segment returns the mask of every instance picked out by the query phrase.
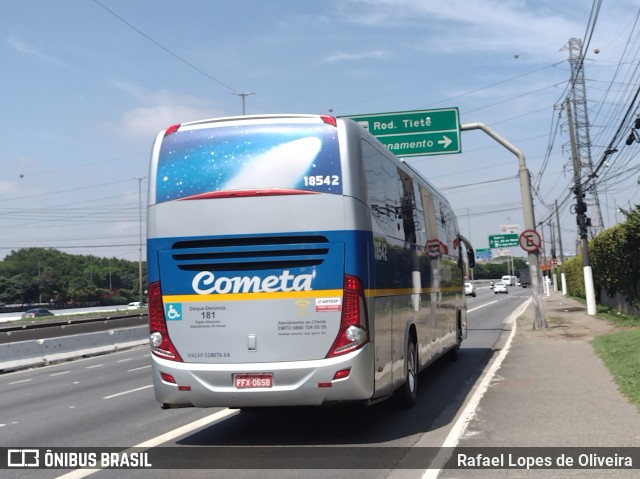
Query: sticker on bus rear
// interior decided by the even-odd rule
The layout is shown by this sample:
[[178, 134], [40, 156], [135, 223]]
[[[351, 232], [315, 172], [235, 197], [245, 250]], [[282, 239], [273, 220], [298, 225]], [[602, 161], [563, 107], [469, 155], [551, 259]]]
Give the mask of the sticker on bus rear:
[[164, 305], [165, 309], [165, 318], [168, 320], [182, 320], [182, 304], [178, 303], [169, 303]]
[[315, 300], [316, 312], [331, 311], [341, 311], [341, 297], [334, 297], [332, 298], [316, 298]]

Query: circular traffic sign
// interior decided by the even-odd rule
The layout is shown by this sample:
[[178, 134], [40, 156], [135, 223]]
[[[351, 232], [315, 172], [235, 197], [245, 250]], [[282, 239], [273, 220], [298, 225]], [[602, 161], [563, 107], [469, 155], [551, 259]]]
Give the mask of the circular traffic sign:
[[535, 252], [540, 249], [541, 245], [541, 239], [539, 234], [534, 230], [524, 230], [519, 236], [518, 240], [520, 247], [526, 251], [531, 253]]
[[448, 254], [448, 248], [443, 242], [436, 238], [436, 239], [427, 240], [426, 245], [426, 251], [428, 256], [432, 259], [436, 259], [440, 257], [444, 254]]

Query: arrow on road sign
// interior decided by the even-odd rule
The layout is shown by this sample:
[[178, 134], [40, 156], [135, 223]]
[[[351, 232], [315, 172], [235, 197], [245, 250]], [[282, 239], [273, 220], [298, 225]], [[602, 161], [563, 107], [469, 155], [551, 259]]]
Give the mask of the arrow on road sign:
[[448, 137], [443, 135], [443, 139], [442, 140], [438, 140], [438, 144], [443, 145], [444, 148], [446, 149], [453, 141], [449, 138]]

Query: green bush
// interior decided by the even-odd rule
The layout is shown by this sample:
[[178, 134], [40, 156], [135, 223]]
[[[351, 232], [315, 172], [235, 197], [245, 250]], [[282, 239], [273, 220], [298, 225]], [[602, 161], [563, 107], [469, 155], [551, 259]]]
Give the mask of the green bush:
[[626, 299], [628, 303], [636, 307], [640, 307], [640, 207], [636, 207], [635, 210], [625, 213], [626, 218], [624, 222], [606, 230], [594, 238], [590, 244], [591, 259], [594, 272], [594, 281], [596, 285], [596, 291], [602, 290], [612, 297], [617, 291]]
[[115, 295], [115, 296], [108, 297], [103, 299], [103, 304], [107, 306], [119, 305], [128, 304], [130, 301], [125, 297], [119, 295]]
[[[592, 268], [596, 298], [602, 290], [610, 296], [614, 296], [618, 292], [633, 306], [640, 307], [640, 207], [636, 206], [634, 210], [627, 212], [625, 221], [600, 233], [589, 242], [590, 261]], [[561, 264], [561, 271], [565, 273], [568, 293], [572, 296], [585, 298], [584, 277], [581, 255], [579, 255]]]
[[570, 296], [579, 297], [585, 299], [586, 297], [585, 293], [583, 268], [582, 257], [579, 255], [575, 257], [564, 261], [560, 269], [561, 272], [565, 274], [567, 287], [567, 291]]

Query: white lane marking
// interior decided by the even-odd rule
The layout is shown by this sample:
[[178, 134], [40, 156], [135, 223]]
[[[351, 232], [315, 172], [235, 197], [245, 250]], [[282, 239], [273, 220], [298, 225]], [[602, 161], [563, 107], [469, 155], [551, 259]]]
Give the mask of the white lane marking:
[[475, 311], [484, 307], [498, 302], [499, 301], [495, 300], [488, 303], [483, 304], [469, 310], [467, 310], [467, 313]]
[[9, 381], [8, 385], [12, 385], [17, 384], [24, 383], [32, 381], [32, 379], [23, 379], [25, 380], [21, 380], [10, 382]]
[[109, 399], [117, 397], [131, 393], [146, 389], [153, 387], [153, 385], [148, 385], [146, 386], [145, 386], [126, 391], [103, 397], [103, 399]]
[[57, 373], [53, 373], [48, 376], [53, 377], [68, 374], [72, 371], [68, 370], [66, 371], [59, 372]]
[[[147, 345], [137, 346], [131, 348], [118, 351], [109, 352], [110, 357], [118, 355], [129, 354], [133, 352], [137, 353], [143, 348], [148, 350], [149, 346], [147, 343]], [[20, 375], [21, 376], [27, 374], [32, 374], [34, 370], [32, 369], [22, 369], [17, 371], [9, 372], [2, 374], [3, 378], [7, 378]], [[68, 364], [53, 363], [53, 364], [40, 366], [38, 369], [44, 371], [52, 369], [58, 369]], [[77, 358], [73, 360], [74, 366], [76, 363], [80, 364], [81, 362], [94, 361], [96, 357], [83, 357], [81, 358]], [[151, 355], [147, 354], [141, 357], [147, 358]]]
[[127, 372], [132, 372], [140, 370], [147, 369], [151, 368], [151, 365], [147, 365], [147, 366], [140, 367], [127, 370]]
[[98, 365], [87, 366], [86, 369], [91, 369], [96, 368], [103, 367], [103, 364], [96, 364]]
[[422, 476], [422, 479], [436, 479], [445, 465], [466, 429], [469, 424], [474, 417], [478, 408], [480, 401], [488, 389], [489, 385], [505, 358], [509, 350], [516, 331], [517, 319], [532, 301], [532, 297], [530, 297], [503, 322], [507, 323], [512, 322], [513, 326], [507, 342], [487, 371], [462, 412], [453, 426], [441, 447], [438, 453]]
[[124, 359], [116, 361], [116, 363], [120, 363], [130, 361], [134, 359], [132, 358], [126, 358], [128, 359]]
[[[132, 447], [131, 449], [141, 452], [139, 448], [147, 449], [158, 446], [179, 437], [201, 428], [223, 420], [240, 412], [236, 409], [224, 409], [222, 410], [173, 430]], [[81, 479], [101, 470], [102, 469], [78, 469], [58, 477], [55, 479]]]

